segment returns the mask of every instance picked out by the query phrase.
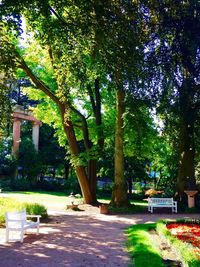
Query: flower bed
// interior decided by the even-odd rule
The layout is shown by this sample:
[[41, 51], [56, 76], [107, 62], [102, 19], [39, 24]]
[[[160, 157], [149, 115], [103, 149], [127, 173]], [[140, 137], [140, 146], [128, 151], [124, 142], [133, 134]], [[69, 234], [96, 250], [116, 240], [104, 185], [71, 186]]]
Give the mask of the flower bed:
[[190, 244], [194, 247], [194, 251], [199, 261], [200, 259], [200, 225], [193, 223], [170, 223], [166, 225], [167, 228], [173, 236], [182, 241]]

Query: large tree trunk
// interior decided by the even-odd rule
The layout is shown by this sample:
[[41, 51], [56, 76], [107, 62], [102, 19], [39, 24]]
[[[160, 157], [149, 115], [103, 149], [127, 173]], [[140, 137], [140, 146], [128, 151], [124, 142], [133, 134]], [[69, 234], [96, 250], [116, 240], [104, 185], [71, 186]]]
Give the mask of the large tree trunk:
[[192, 89], [190, 85], [189, 81], [185, 81], [180, 91], [180, 109], [181, 113], [180, 124], [180, 150], [179, 165], [177, 181], [177, 188], [180, 199], [184, 196], [184, 190], [196, 190], [195, 170], [194, 157], [195, 157], [194, 134], [195, 111], [190, 100], [191, 100], [191, 95]]
[[125, 94], [123, 90], [117, 90], [116, 93], [116, 121], [115, 142], [115, 179], [113, 188], [112, 195], [111, 205], [119, 207], [125, 207], [129, 205], [127, 189], [127, 183], [125, 179], [124, 172], [124, 164], [123, 143], [123, 132], [124, 120], [123, 118], [124, 114], [125, 106], [124, 102]]
[[[73, 157], [78, 159], [79, 153], [80, 153], [78, 144], [76, 138], [72, 122], [71, 121], [67, 115], [67, 118], [65, 117], [67, 109], [68, 108], [63, 105], [60, 105], [60, 109], [61, 111], [64, 129], [65, 133], [66, 133], [69, 146], [72, 157]], [[77, 163], [75, 163], [75, 170], [80, 186], [83, 197], [86, 204], [93, 204], [94, 198], [93, 198], [89, 183], [89, 181], [86, 173], [85, 166], [83, 166]]]
[[178, 193], [181, 197], [182, 196], [184, 192], [184, 190], [194, 190], [196, 187], [195, 173], [194, 160], [194, 154], [195, 156], [193, 141], [193, 131], [194, 125], [190, 124], [188, 124], [188, 122], [183, 119], [181, 123], [180, 147], [179, 167], [178, 172], [177, 185]]

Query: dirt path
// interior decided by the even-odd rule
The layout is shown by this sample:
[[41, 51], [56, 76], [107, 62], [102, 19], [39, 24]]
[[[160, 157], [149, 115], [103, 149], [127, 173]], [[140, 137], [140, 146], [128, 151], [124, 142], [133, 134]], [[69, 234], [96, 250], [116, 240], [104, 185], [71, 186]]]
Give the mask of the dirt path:
[[[123, 231], [129, 226], [136, 223], [153, 222], [161, 218], [168, 218], [183, 217], [183, 215], [163, 214], [148, 214], [126, 215], [105, 215], [99, 214], [98, 208], [84, 206], [81, 208], [85, 211], [77, 212], [73, 211], [67, 212], [62, 212], [50, 211], [50, 221], [44, 225], [42, 223], [39, 236], [32, 234], [26, 235], [23, 245], [18, 242], [5, 244], [5, 229], [0, 229], [0, 267], [32, 267], [36, 266], [42, 267], [46, 266], [51, 267], [61, 267], [65, 266], [70, 267], [127, 267], [129, 264], [129, 258], [127, 253], [124, 248], [125, 238]], [[200, 217], [198, 215], [191, 217]]]

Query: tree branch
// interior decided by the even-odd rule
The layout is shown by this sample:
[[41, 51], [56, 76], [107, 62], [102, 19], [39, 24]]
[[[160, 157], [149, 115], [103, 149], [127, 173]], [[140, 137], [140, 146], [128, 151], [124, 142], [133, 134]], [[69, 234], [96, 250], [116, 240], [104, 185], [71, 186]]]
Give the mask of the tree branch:
[[57, 104], [58, 104], [60, 107], [61, 103], [57, 97], [56, 97], [54, 93], [51, 92], [50, 88], [37, 77], [28, 66], [24, 60], [24, 59], [21, 58], [20, 62], [19, 67], [25, 71], [28, 76], [36, 86], [36, 87], [42, 91], [48, 96]]
[[101, 107], [101, 99], [100, 90], [99, 81], [97, 78], [95, 81], [95, 91], [96, 105], [95, 114], [97, 129], [97, 133], [99, 149], [102, 150], [104, 145], [104, 142], [103, 131], [101, 127], [102, 126], [102, 122]]
[[79, 111], [74, 107], [71, 105], [69, 105], [69, 107], [74, 113], [78, 115], [82, 122], [82, 127], [84, 142], [86, 150], [89, 150], [91, 147], [91, 142], [89, 138], [89, 134], [87, 122], [85, 116]]
[[88, 92], [90, 99], [92, 107], [93, 113], [96, 114], [96, 105], [94, 97], [90, 83], [87, 87]]

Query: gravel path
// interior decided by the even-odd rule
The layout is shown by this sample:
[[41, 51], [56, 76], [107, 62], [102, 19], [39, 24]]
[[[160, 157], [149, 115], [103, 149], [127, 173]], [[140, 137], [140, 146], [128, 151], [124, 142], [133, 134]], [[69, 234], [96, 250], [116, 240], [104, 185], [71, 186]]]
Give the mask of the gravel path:
[[[23, 245], [19, 242], [5, 244], [5, 229], [0, 229], [0, 267], [32, 267], [36, 266], [42, 267], [46, 266], [51, 267], [104, 267], [125, 267], [129, 266], [129, 258], [124, 246], [126, 239], [123, 231], [129, 226], [138, 223], [153, 222], [161, 218], [165, 218], [188, 217], [183, 215], [163, 214], [148, 214], [126, 215], [107, 215], [99, 214], [98, 208], [86, 206], [79, 207], [84, 211], [70, 211], [62, 212], [50, 211], [50, 222], [41, 224], [40, 235], [30, 234], [26, 235]], [[199, 215], [192, 215], [193, 218], [199, 218]]]

